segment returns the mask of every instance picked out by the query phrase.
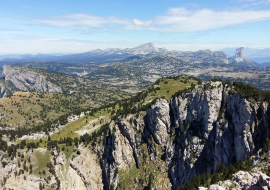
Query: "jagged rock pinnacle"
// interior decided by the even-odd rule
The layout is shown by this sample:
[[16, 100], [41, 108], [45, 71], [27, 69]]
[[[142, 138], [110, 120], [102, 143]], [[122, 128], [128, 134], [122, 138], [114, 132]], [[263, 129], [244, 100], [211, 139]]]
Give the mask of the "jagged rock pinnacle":
[[245, 47], [240, 47], [236, 49], [235, 57], [244, 58], [245, 57], [244, 48]]
[[243, 61], [245, 57], [244, 48], [245, 47], [240, 47], [236, 49], [235, 56], [234, 56], [236, 61], [239, 62]]
[[258, 64], [255, 62], [245, 57], [244, 47], [240, 47], [238, 48], [237, 48], [234, 56], [230, 58], [229, 59], [229, 63], [232, 64], [238, 65], [241, 66], [253, 67], [257, 67]]

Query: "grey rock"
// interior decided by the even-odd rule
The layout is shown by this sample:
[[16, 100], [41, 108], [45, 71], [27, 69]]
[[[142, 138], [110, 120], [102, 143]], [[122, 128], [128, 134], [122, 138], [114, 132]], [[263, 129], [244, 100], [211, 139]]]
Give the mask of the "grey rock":
[[148, 128], [152, 134], [157, 144], [164, 146], [167, 143], [169, 135], [168, 134], [170, 131], [170, 117], [169, 112], [170, 110], [169, 105], [167, 101], [163, 99], [160, 99], [156, 101], [156, 103], [151, 106], [152, 107], [147, 110], [147, 124]]
[[226, 190], [233, 189], [229, 187], [233, 184], [235, 184], [236, 188], [236, 190], [255, 190], [270, 189], [270, 178], [266, 175], [260, 172], [250, 174], [249, 172], [240, 171], [234, 174], [233, 173], [232, 181], [228, 180], [221, 182], [221, 181], [208, 187], [209, 188], [199, 187], [199, 189], [206, 190]]
[[[148, 108], [144, 117], [138, 119], [131, 115], [124, 117], [119, 117], [117, 123], [112, 122], [110, 125], [110, 132], [106, 144], [100, 152], [103, 156], [101, 161], [103, 170], [106, 175], [107, 184], [117, 184], [118, 178], [114, 173], [116, 166], [121, 170], [129, 167], [135, 163], [139, 168], [138, 158], [143, 155], [140, 151], [140, 147], [141, 137], [147, 144], [147, 149], [151, 162], [157, 163], [157, 153], [164, 155], [164, 166], [163, 171], [168, 173], [171, 181], [172, 189], [182, 186], [186, 180], [192, 180], [194, 175], [203, 173], [208, 170], [213, 173], [216, 170], [217, 164], [223, 162], [227, 167], [239, 159], [245, 160], [259, 150], [262, 139], [270, 136], [269, 119], [270, 105], [266, 102], [256, 102], [234, 92], [229, 94], [230, 88], [218, 81], [214, 82], [209, 81], [197, 86], [188, 92], [180, 95], [171, 99], [170, 103], [163, 99], [159, 99], [152, 105]], [[232, 183], [228, 180], [227, 182], [213, 185], [209, 189], [227, 189]], [[263, 183], [269, 179], [260, 174], [256, 178], [254, 184]], [[152, 138], [159, 147], [158, 149], [151, 145]], [[239, 180], [241, 186], [240, 174], [235, 176], [235, 181]], [[131, 117], [135, 118], [130, 124]], [[245, 174], [248, 180], [248, 174]]]
[[44, 76], [38, 73], [31, 71], [27, 70], [26, 68], [13, 66], [8, 65], [4, 65], [3, 68], [3, 74], [6, 81], [11, 81], [17, 89], [21, 90], [22, 91], [34, 90], [40, 92], [41, 92], [62, 93], [62, 89], [48, 81]]
[[245, 57], [244, 47], [240, 47], [236, 49], [236, 52], [234, 56], [230, 58], [229, 59], [229, 64], [233, 64], [241, 66], [254, 67], [259, 67], [259, 64]]

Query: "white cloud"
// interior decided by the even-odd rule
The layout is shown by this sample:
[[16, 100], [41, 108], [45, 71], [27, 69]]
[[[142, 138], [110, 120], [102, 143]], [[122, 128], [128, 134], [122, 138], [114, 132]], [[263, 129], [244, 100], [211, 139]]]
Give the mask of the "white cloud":
[[243, 24], [257, 22], [266, 21], [270, 20], [270, 10], [260, 10], [256, 11], [252, 10], [243, 10], [219, 11], [208, 9], [188, 10], [182, 7], [175, 8], [170, 8], [165, 14], [157, 16], [149, 20], [141, 20], [136, 18], [132, 19], [128, 19], [124, 18], [111, 16], [109, 17], [104, 17], [95, 15], [85, 14], [74, 14], [60, 15], [44, 19], [37, 19], [33, 21], [37, 22], [58, 27], [66, 27], [76, 29], [84, 29], [91, 30], [91, 29], [103, 31], [115, 31], [138, 30], [148, 30], [162, 32], [188, 32], [208, 30], [221, 28]]
[[187, 32], [207, 30], [220, 28], [242, 24], [270, 20], [270, 10], [260, 11], [245, 11], [241, 10], [227, 11], [216, 11], [208, 9], [202, 9], [194, 11], [190, 11], [184, 8], [171, 8], [166, 14], [156, 17], [153, 22], [155, 26], [149, 29], [164, 32]]
[[97, 28], [98, 27], [102, 27], [106, 24], [110, 23], [111, 24], [125, 24], [125, 23], [124, 19], [119, 19], [115, 17], [110, 17], [106, 18], [99, 16], [95, 15], [83, 14], [68, 14], [66, 15], [62, 15], [51, 17], [47, 19], [38, 19], [34, 20], [34, 21], [50, 25], [60, 27], [82, 28], [89, 27]]
[[134, 19], [132, 20], [135, 25], [140, 26], [146, 27], [150, 25], [151, 25], [152, 21], [150, 20], [147, 21], [143, 21], [138, 19]]

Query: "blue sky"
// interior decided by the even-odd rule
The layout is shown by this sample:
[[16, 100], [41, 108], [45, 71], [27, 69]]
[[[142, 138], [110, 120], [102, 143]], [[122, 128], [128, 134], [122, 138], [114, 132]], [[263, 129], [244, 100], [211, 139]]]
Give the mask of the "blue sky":
[[85, 52], [96, 48], [104, 49], [109, 47], [114, 48], [118, 47], [121, 48], [134, 47], [148, 42], [152, 42], [158, 47], [165, 47], [170, 50], [194, 51], [204, 49], [217, 50], [228, 47], [236, 47], [240, 46], [256, 48], [270, 48], [270, 0], [220, 0], [216, 1], [212, 0], [197, 1], [163, 0], [139, 0], [135, 1], [127, 0], [116, 0], [112, 1], [106, 0], [24, 0], [0, 0], [0, 54], [51, 53], [76, 53]]

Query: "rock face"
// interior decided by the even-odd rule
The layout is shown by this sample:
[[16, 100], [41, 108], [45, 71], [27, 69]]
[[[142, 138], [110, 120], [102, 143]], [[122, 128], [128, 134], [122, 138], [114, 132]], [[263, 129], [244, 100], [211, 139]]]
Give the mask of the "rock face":
[[[108, 139], [107, 138], [107, 143], [103, 151], [102, 149], [103, 154], [101, 158], [101, 165], [103, 172], [103, 176], [104, 188], [107, 190], [112, 183], [116, 187], [119, 182], [119, 178], [117, 174], [116, 170], [126, 170], [136, 164], [138, 168], [140, 164], [138, 158], [140, 154], [140, 146], [141, 140], [137, 133], [134, 130], [130, 124], [125, 120], [119, 119], [118, 123], [112, 122], [110, 125], [110, 135]], [[127, 117], [130, 118], [131, 116]]]
[[238, 62], [243, 61], [244, 57], [245, 59], [244, 47], [240, 47], [236, 49], [235, 57]]
[[62, 93], [62, 89], [48, 81], [44, 76], [38, 73], [28, 70], [25, 68], [7, 65], [3, 65], [3, 71], [4, 79], [13, 83], [16, 88], [22, 91], [34, 90], [35, 91], [42, 92], [61, 93]]
[[79, 149], [80, 154], [75, 159], [71, 161], [70, 166], [73, 170], [74, 169], [81, 178], [87, 189], [87, 190], [91, 190], [95, 189], [97, 190], [101, 190], [103, 189], [102, 178], [102, 172], [100, 167], [98, 163], [98, 159], [97, 156], [92, 153], [88, 148], [83, 146], [84, 145], [80, 145], [78, 151]]
[[238, 173], [233, 174], [233, 177], [231, 181], [229, 180], [224, 181], [226, 182], [219, 182], [210, 186], [207, 188], [200, 187], [199, 189], [202, 190], [228, 190], [233, 188], [230, 188], [230, 186], [234, 184], [236, 188], [233, 189], [239, 190], [266, 190], [270, 189], [270, 177], [260, 172], [254, 173], [250, 173], [242, 171], [236, 172]]
[[162, 145], [164, 146], [168, 141], [169, 137], [168, 133], [170, 132], [170, 127], [171, 123], [170, 122], [170, 118], [169, 113], [170, 109], [169, 105], [167, 101], [163, 99], [159, 99], [161, 100], [157, 100], [157, 102], [150, 107], [152, 108], [148, 110], [147, 115], [147, 125], [149, 126], [149, 130], [153, 135], [154, 138], [157, 143], [157, 144]]
[[[143, 141], [147, 144], [147, 149], [151, 161], [158, 163], [160, 158], [159, 154], [164, 161], [165, 171], [167, 171], [173, 190], [184, 184], [186, 180], [190, 180], [196, 175], [208, 170], [214, 172], [218, 163], [224, 162], [227, 167], [239, 159], [244, 160], [256, 153], [261, 146], [265, 138], [270, 136], [269, 124], [270, 108], [269, 104], [265, 102], [254, 102], [234, 92], [230, 93], [231, 89], [227, 86], [218, 81], [216, 82], [207, 82], [195, 87], [194, 89], [177, 97], [172, 98], [169, 104], [165, 99], [158, 99], [146, 112], [146, 116], [137, 118], [133, 115], [129, 115], [123, 118], [119, 118], [117, 123], [111, 123], [110, 128], [110, 134], [107, 139], [104, 149], [100, 154], [104, 154], [101, 159], [103, 172], [108, 186], [113, 183], [115, 188], [120, 180], [118, 176], [115, 172], [116, 168], [121, 170], [125, 170], [135, 164], [139, 169], [142, 158], [142, 146], [140, 142]], [[157, 144], [153, 147], [153, 141]]]
[[259, 67], [259, 64], [245, 57], [244, 47], [240, 47], [238, 48], [237, 48], [234, 56], [230, 58], [229, 59], [229, 63], [232, 64], [241, 66], [252, 67]]
[[6, 97], [11, 95], [17, 91], [18, 89], [14, 86], [12, 82], [3, 80], [0, 80], [0, 98], [2, 97]]
[[127, 52], [128, 53], [136, 55], [139, 54], [145, 54], [158, 53], [159, 51], [159, 49], [155, 47], [153, 43], [149, 42], [149, 43], [141, 45], [137, 47], [129, 49]]

